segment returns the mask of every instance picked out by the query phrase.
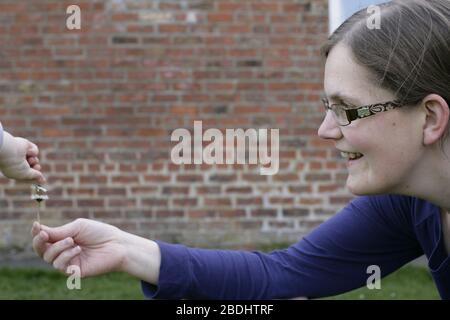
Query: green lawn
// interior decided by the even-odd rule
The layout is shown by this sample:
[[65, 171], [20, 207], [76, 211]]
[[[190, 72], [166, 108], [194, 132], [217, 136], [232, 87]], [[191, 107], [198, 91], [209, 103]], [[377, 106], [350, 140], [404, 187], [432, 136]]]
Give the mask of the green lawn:
[[358, 299], [373, 300], [379, 300], [418, 299], [423, 300], [440, 299], [439, 295], [430, 274], [427, 269], [419, 267], [406, 266], [382, 279], [381, 280], [381, 289], [377, 290], [377, 289], [370, 290], [365, 287], [343, 294], [329, 298], [330, 299], [350, 299], [354, 300]]
[[140, 287], [140, 282], [134, 278], [123, 273], [113, 273], [97, 277], [81, 279], [81, 289], [68, 290], [66, 283], [68, 278], [56, 271], [36, 268], [0, 268], [0, 299], [94, 299], [104, 300], [107, 299], [144, 299]]
[[[81, 290], [68, 290], [66, 286], [66, 277], [56, 271], [40, 269], [22, 268], [0, 268], [0, 299], [143, 299], [139, 281], [125, 274], [115, 273], [81, 280]], [[329, 299], [440, 299], [430, 275], [426, 269], [417, 267], [407, 266], [381, 280], [381, 290], [360, 289]]]

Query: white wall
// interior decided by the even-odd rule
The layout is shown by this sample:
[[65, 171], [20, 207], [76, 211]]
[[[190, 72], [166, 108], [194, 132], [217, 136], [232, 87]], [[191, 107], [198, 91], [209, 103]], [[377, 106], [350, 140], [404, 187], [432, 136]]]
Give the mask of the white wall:
[[329, 0], [329, 30], [330, 34], [349, 17], [354, 13], [373, 4], [378, 4], [388, 2], [387, 0]]

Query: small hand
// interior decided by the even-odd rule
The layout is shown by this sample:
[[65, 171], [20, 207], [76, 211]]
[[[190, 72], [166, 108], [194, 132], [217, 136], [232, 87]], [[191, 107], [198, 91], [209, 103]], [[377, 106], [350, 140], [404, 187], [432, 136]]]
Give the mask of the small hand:
[[5, 132], [5, 138], [4, 145], [0, 151], [0, 171], [8, 178], [26, 182], [45, 183], [45, 178], [41, 172], [41, 165], [38, 157], [39, 151], [38, 147], [27, 139], [12, 136]]

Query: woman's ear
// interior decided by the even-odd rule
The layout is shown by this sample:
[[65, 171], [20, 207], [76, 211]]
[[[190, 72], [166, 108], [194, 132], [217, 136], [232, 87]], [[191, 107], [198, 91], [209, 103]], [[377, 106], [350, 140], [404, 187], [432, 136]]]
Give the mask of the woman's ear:
[[447, 102], [440, 96], [436, 94], [430, 94], [423, 99], [422, 104], [423, 110], [425, 113], [425, 122], [423, 126], [423, 141], [424, 145], [430, 145], [434, 143], [440, 139], [444, 135], [447, 128], [448, 127], [450, 111]]

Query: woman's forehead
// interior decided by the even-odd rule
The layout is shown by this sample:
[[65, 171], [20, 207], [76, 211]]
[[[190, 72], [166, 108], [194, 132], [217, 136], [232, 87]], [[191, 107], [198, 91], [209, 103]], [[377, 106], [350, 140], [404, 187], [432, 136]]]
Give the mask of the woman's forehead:
[[356, 104], [360, 104], [370, 102], [375, 99], [383, 99], [393, 96], [384, 89], [374, 84], [373, 77], [367, 69], [355, 62], [350, 48], [342, 44], [338, 44], [331, 50], [325, 63], [324, 84], [325, 95], [331, 100], [337, 101], [341, 100]]
[[325, 91], [329, 96], [338, 94], [345, 95], [362, 87], [367, 87], [370, 83], [368, 77], [367, 71], [365, 70], [353, 60], [351, 50], [347, 47], [342, 45], [338, 45], [332, 49], [325, 63], [325, 70], [324, 83]]

